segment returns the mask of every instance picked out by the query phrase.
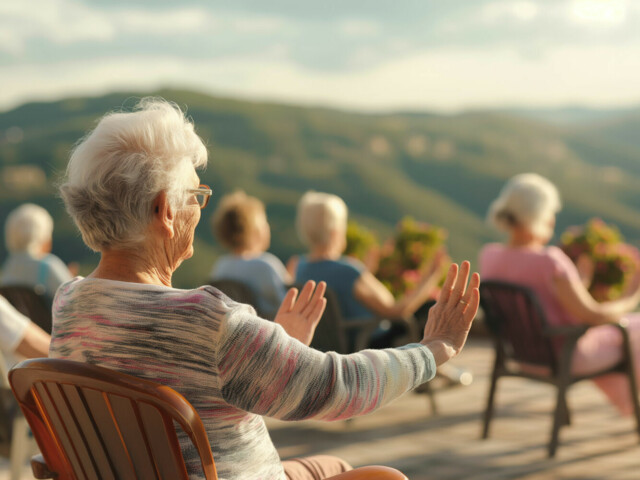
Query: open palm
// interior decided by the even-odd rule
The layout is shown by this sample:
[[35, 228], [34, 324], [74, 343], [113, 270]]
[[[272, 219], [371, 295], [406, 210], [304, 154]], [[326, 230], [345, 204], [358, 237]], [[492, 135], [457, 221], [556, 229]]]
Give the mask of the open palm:
[[282, 326], [290, 336], [297, 339], [306, 345], [310, 344], [314, 335], [315, 329], [321, 318], [326, 306], [326, 300], [324, 297], [326, 286], [326, 282], [321, 282], [317, 285], [312, 281], [307, 281], [299, 295], [297, 288], [291, 288], [287, 293], [276, 315], [274, 321]]

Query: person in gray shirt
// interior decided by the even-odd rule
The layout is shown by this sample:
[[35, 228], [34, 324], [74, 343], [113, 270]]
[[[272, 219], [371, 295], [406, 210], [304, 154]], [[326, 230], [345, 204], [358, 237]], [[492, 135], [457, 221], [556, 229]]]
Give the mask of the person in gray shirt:
[[11, 212], [5, 223], [5, 236], [6, 244], [9, 255], [2, 267], [2, 274], [0, 278], [0, 284], [5, 286], [20, 285], [35, 287], [37, 292], [45, 295], [51, 302], [60, 285], [70, 280], [73, 276], [66, 265], [56, 256], [50, 253], [52, 246], [53, 219], [45, 209], [35, 204], [28, 203], [22, 205]]
[[222, 198], [212, 218], [214, 235], [230, 253], [219, 258], [214, 265], [210, 276], [212, 280], [229, 279], [245, 283], [255, 294], [257, 298], [256, 310], [266, 318], [273, 318], [286, 294], [286, 285], [291, 283], [291, 279], [283, 263], [274, 255], [266, 251], [270, 244], [270, 231], [264, 204], [259, 199], [247, 195], [242, 191], [237, 191]]

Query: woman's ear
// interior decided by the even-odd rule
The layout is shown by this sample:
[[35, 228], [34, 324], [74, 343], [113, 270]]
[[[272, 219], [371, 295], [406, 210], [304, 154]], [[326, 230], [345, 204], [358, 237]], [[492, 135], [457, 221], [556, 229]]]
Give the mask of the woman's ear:
[[169, 238], [173, 238], [175, 234], [174, 227], [174, 213], [172, 210], [167, 197], [166, 192], [163, 191], [158, 194], [153, 203], [153, 223], [156, 228]]

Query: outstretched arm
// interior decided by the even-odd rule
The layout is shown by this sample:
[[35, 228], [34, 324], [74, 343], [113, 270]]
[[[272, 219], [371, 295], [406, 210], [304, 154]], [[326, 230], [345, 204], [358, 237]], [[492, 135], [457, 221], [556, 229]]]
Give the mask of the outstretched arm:
[[565, 276], [554, 278], [554, 291], [559, 302], [571, 315], [590, 325], [595, 325], [619, 321], [622, 316], [635, 308], [640, 300], [640, 272], [636, 272], [628, 290], [624, 296], [617, 300], [608, 302], [598, 303], [591, 295], [583, 284], [570, 277]]
[[353, 292], [356, 299], [371, 311], [382, 317], [397, 319], [409, 317], [423, 304], [427, 301], [437, 286], [441, 276], [444, 258], [444, 251], [438, 253], [428, 269], [421, 278], [418, 285], [411, 293], [396, 301], [389, 291], [374, 275], [367, 271], [363, 272], [354, 285]]
[[[458, 274], [457, 266], [452, 266], [446, 285], [451, 291], [434, 306], [435, 312], [430, 317], [423, 342], [394, 349], [367, 350], [349, 355], [340, 355], [334, 352], [324, 353], [307, 347], [287, 334], [279, 325], [259, 319], [247, 312], [230, 313], [226, 319], [218, 355], [219, 374], [222, 384], [222, 394], [227, 402], [243, 410], [286, 420], [299, 420], [307, 418], [330, 420], [342, 419], [370, 412], [434, 377], [436, 362], [442, 363], [459, 352], [464, 343], [478, 303], [477, 276], [472, 279], [472, 288], [466, 293], [466, 276]], [[468, 273], [468, 263], [462, 267]]]

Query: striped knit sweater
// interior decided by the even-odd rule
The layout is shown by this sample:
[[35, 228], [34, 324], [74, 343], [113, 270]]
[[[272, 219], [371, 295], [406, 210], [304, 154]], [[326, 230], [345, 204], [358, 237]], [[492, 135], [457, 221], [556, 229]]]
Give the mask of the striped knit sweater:
[[[436, 371], [432, 352], [418, 343], [396, 349], [370, 350], [345, 356], [317, 351], [288, 336], [280, 325], [258, 318], [251, 307], [236, 303], [214, 288], [207, 286], [190, 291], [158, 286], [78, 277], [59, 288], [53, 307], [53, 329], [50, 356], [101, 365], [170, 386], [186, 397], [198, 412], [206, 428], [220, 479], [285, 479], [283, 469], [261, 416], [268, 416], [284, 420], [300, 420], [304, 419], [337, 420], [369, 413], [409, 390], [431, 379]], [[186, 435], [180, 434], [180, 441], [191, 478], [203, 479], [198, 458]]]

